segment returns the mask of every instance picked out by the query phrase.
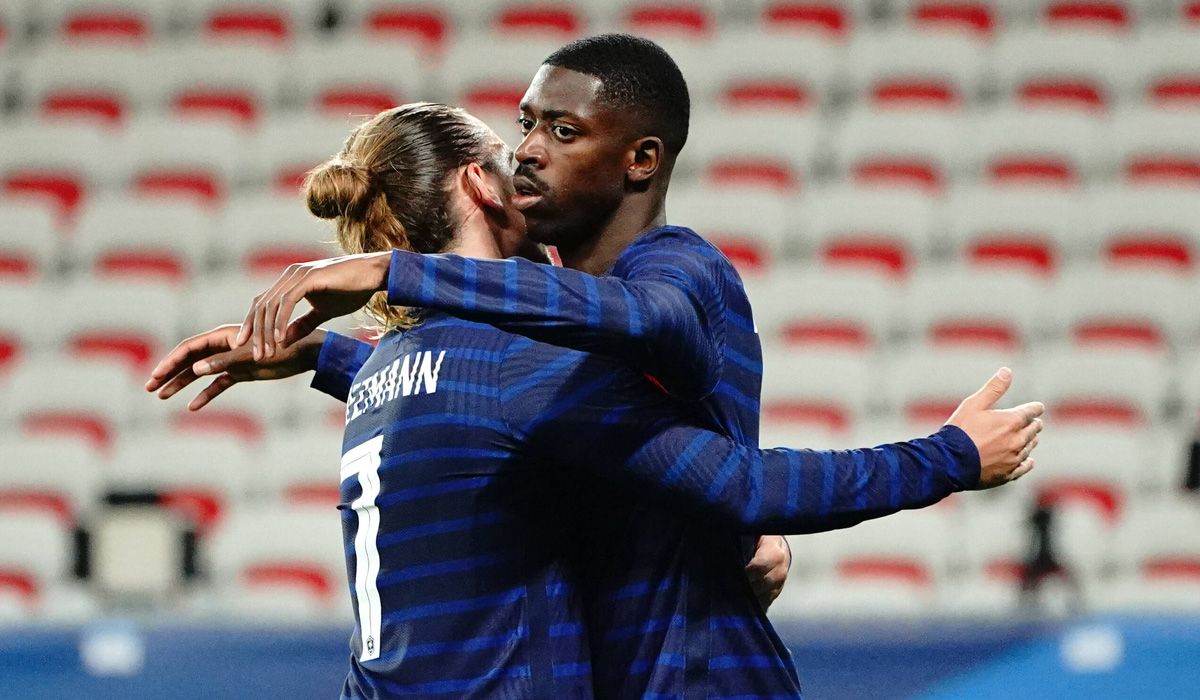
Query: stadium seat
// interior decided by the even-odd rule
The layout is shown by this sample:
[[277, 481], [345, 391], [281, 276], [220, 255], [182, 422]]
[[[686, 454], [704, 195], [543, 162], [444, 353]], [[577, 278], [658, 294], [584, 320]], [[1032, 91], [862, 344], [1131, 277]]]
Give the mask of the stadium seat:
[[191, 43], [162, 50], [163, 74], [158, 80], [160, 93], [158, 98], [161, 108], [181, 118], [200, 121], [216, 120], [243, 126], [255, 125], [279, 99], [280, 87], [284, 73], [284, 56], [258, 46]]
[[701, 186], [671, 188], [668, 200], [668, 210], [674, 223], [691, 227], [719, 247], [743, 274], [760, 274], [768, 270], [784, 253], [786, 238], [793, 221], [790, 198], [770, 191], [740, 187]]
[[1041, 22], [1047, 27], [1054, 30], [1124, 33], [1130, 31], [1137, 23], [1137, 3], [1129, 0], [1036, 0]]
[[1132, 107], [1114, 114], [1112, 129], [1113, 148], [1117, 161], [1117, 170], [1127, 182], [1137, 185], [1200, 186], [1200, 136], [1195, 128], [1194, 110], [1184, 109], [1159, 109]]
[[255, 507], [234, 512], [213, 536], [205, 553], [223, 613], [245, 619], [293, 620], [319, 618], [342, 619], [349, 615], [346, 572], [339, 518], [334, 511], [317, 511], [310, 509], [270, 509]]
[[142, 200], [120, 195], [109, 195], [94, 199], [83, 211], [71, 240], [71, 258], [77, 270], [102, 278], [159, 280], [180, 284], [187, 283], [197, 271], [204, 267], [213, 225], [211, 213], [186, 202]]
[[1178, 105], [1183, 106], [1194, 106], [1200, 103], [1200, 50], [1194, 33], [1177, 30], [1160, 30], [1141, 34], [1133, 51], [1133, 90], [1130, 97], [1161, 107]]
[[953, 546], [946, 533], [957, 532], [954, 515], [942, 507], [893, 515], [885, 520], [869, 521], [851, 528], [792, 539], [793, 548], [806, 552], [805, 563], [819, 567], [816, 579], [801, 588], [803, 607], [786, 612], [812, 617], [831, 617], [912, 616], [932, 613], [936, 610], [939, 590], [949, 575], [949, 553]]
[[111, 143], [104, 134], [95, 129], [75, 124], [43, 124], [26, 123], [5, 127], [0, 133], [0, 148], [6, 155], [0, 166], [0, 182], [3, 194], [13, 199], [23, 199], [43, 205], [56, 214], [60, 225], [69, 225], [78, 207], [85, 199], [90, 189], [104, 181], [112, 163]]
[[560, 46], [559, 42], [542, 40], [499, 43], [487, 40], [485, 35], [464, 35], [447, 52], [438, 77], [438, 96], [441, 100], [466, 108], [494, 129], [513, 148], [520, 143], [521, 135], [515, 123], [519, 104], [532, 78], [544, 59]]
[[481, 18], [484, 26], [502, 40], [517, 40], [551, 38], [564, 42], [577, 38], [585, 34], [600, 14], [610, 12], [611, 8], [598, 3], [575, 2], [560, 0], [548, 3], [535, 0], [486, 0], [482, 2], [460, 3], [460, 14]]
[[997, 0], [902, 0], [898, 9], [903, 17], [904, 23], [923, 32], [944, 32], [962, 34], [982, 39], [991, 38], [1000, 26], [1005, 5]]
[[1195, 284], [1187, 278], [1144, 269], [1084, 269], [1063, 277], [1053, 291], [1047, 309], [1054, 320], [1054, 325], [1078, 347], [1123, 347], [1153, 351], [1195, 342], [1198, 324], [1190, 305], [1195, 293]]
[[14, 515], [0, 514], [0, 618], [8, 622], [27, 622], [35, 620], [56, 620], [60, 622], [80, 622], [95, 612], [95, 605], [85, 593], [70, 583], [68, 578], [72, 559], [71, 534], [53, 515], [23, 513]]
[[343, 23], [355, 27], [369, 40], [413, 44], [428, 54], [441, 53], [456, 33], [456, 17], [443, 3], [431, 3], [426, 0], [351, 0], [341, 4], [347, 16]]
[[226, 124], [175, 122], [148, 117], [130, 125], [120, 140], [122, 148], [115, 169], [123, 175], [128, 192], [147, 198], [178, 199], [212, 207], [221, 205], [243, 171], [242, 162], [249, 146], [246, 135]]
[[112, 363], [57, 356], [47, 353], [22, 362], [10, 373], [4, 398], [0, 405], [6, 425], [26, 436], [79, 439], [99, 450], [107, 450], [118, 431], [127, 426], [131, 419], [135, 388], [127, 373], [113, 370]]
[[208, 40], [225, 43], [244, 43], [282, 49], [298, 37], [315, 31], [317, 18], [324, 7], [322, 3], [307, 3], [290, 0], [200, 0], [188, 3], [180, 8], [185, 25]]
[[1041, 386], [1025, 368], [1027, 364], [1021, 356], [1015, 353], [973, 348], [938, 348], [917, 344], [883, 364], [882, 372], [884, 395], [889, 407], [888, 412], [899, 416], [907, 434], [930, 434], [943, 425], [963, 399], [977, 391], [1002, 366], [1010, 367], [1014, 372], [1013, 386], [1002, 400], [1000, 406], [1015, 406], [1025, 401], [1040, 399]]
[[0, 284], [0, 308], [4, 308], [4, 313], [0, 318], [0, 377], [10, 371], [22, 360], [39, 355], [45, 351], [57, 349], [58, 341], [58, 329], [46, 323], [46, 319], [55, 317], [59, 296], [59, 285], [53, 282], [31, 283], [6, 280]]
[[301, 104], [317, 113], [344, 120], [349, 116], [370, 116], [395, 106], [424, 98], [428, 92], [422, 84], [426, 72], [416, 48], [411, 45], [376, 43], [367, 44], [343, 42], [337, 43], [320, 42], [303, 45], [293, 52], [288, 63], [287, 73]]
[[1173, 381], [1173, 373], [1164, 355], [1142, 351], [1111, 348], [1097, 349], [1074, 348], [1040, 354], [1034, 369], [1035, 381], [1039, 396], [1046, 404], [1048, 417], [1056, 425], [1093, 426], [1108, 427], [1115, 432], [1123, 430], [1135, 432], [1150, 426], [1164, 416]]
[[34, 205], [0, 200], [0, 281], [5, 283], [18, 282], [34, 282], [56, 272], [59, 262], [61, 244], [53, 215], [45, 209]]
[[762, 397], [762, 415], [774, 423], [789, 423], [801, 427], [816, 429], [847, 437], [857, 426], [858, 419], [870, 410], [878, 385], [869, 355], [846, 353], [838, 349], [823, 349], [767, 346], [764, 352], [764, 371]]
[[917, 336], [934, 347], [958, 347], [991, 349], [1002, 352], [1019, 352], [1035, 339], [1039, 328], [1039, 308], [1047, 292], [1044, 285], [1026, 275], [998, 269], [975, 269], [956, 267], [937, 274], [916, 276], [908, 287], [903, 307], [910, 319], [909, 325]]
[[958, 259], [980, 269], [991, 268], [1023, 272], [1042, 277], [1057, 273], [1065, 262], [1079, 252], [1080, 242], [1085, 239], [1079, 216], [1081, 204], [1078, 193], [1041, 188], [973, 186], [953, 190], [946, 206], [950, 244]]
[[845, 270], [813, 269], [809, 267], [779, 266], [765, 280], [746, 283], [757, 323], [764, 341], [799, 347], [827, 348], [859, 353], [884, 346], [899, 327], [899, 291], [893, 279], [868, 272]]
[[1200, 3], [1195, 0], [1172, 0], [1174, 6], [1176, 17], [1180, 24], [1189, 28], [1194, 28], [1200, 25]]
[[34, 8], [33, 21], [43, 35], [52, 36], [63, 42], [79, 45], [83, 44], [144, 45], [167, 30], [176, 3], [172, 0], [45, 0], [37, 3], [30, 3]]
[[978, 178], [999, 185], [1022, 185], [1067, 188], [1082, 185], [1096, 167], [1097, 152], [1103, 144], [1101, 122], [1090, 114], [1060, 110], [1035, 110], [1001, 109], [976, 122], [974, 155]]
[[962, 523], [961, 550], [955, 554], [962, 573], [958, 585], [952, 587], [943, 603], [944, 611], [976, 617], [1010, 615], [1020, 606], [1022, 580], [1025, 575], [1025, 563], [1032, 554], [1032, 529], [1030, 508], [1022, 499], [1002, 492], [1025, 490], [1022, 482], [994, 490], [997, 499], [991, 500], [993, 491], [960, 495], [971, 497], [988, 495], [989, 503], [981, 506], [977, 500], [964, 510]]
[[1194, 499], [1175, 498], [1165, 500], [1131, 514], [1118, 531], [1114, 546], [1119, 555], [1122, 575], [1112, 585], [1102, 589], [1097, 602], [1102, 609], [1122, 611], [1194, 612], [1200, 609], [1200, 534], [1200, 509]]
[[868, 17], [870, 2], [862, 0], [755, 0], [754, 4], [759, 25], [769, 30], [799, 33], [816, 33], [835, 39], [845, 39]]
[[966, 134], [962, 120], [950, 115], [892, 111], [878, 112], [854, 109], [844, 118], [832, 134], [831, 142], [836, 170], [843, 177], [864, 185], [907, 186], [932, 191], [940, 191], [959, 175], [965, 164]]
[[675, 38], [692, 39], [709, 39], [717, 32], [721, 3], [713, 0], [620, 0], [614, 4], [612, 17], [619, 29], [658, 40]]
[[[758, 114], [768, 111], [808, 111], [827, 104], [834, 95], [843, 63], [844, 48], [838, 43], [818, 34], [767, 33], [741, 28], [728, 28], [719, 34], [712, 48], [713, 59], [701, 70], [687, 76], [690, 94], [696, 104], [717, 104], [726, 109], [748, 110]], [[752, 44], [754, 51], [746, 51]]]
[[809, 178], [820, 142], [820, 123], [815, 115], [769, 114], [753, 114], [740, 111], [724, 111], [692, 120], [689, 128], [688, 145], [681, 156], [679, 167], [682, 173], [692, 168], [707, 183], [715, 187], [753, 187], [785, 193], [797, 192]]
[[173, 344], [178, 331], [178, 319], [185, 309], [181, 292], [177, 286], [144, 280], [100, 279], [80, 277], [57, 291], [61, 301], [56, 310], [56, 327], [61, 338], [61, 346], [73, 359], [118, 361], [138, 376], [152, 367], [152, 361]]
[[1087, 239], [1090, 257], [1111, 266], [1184, 273], [1194, 272], [1200, 264], [1200, 201], [1193, 193], [1181, 188], [1135, 188], [1116, 186], [1111, 188], [1095, 189], [1085, 210], [1093, 214], [1087, 228], [1091, 234]]
[[827, 266], [845, 269], [860, 269], [901, 278], [907, 276], [930, 253], [934, 218], [934, 201], [922, 192], [901, 188], [872, 188], [860, 186], [835, 186], [817, 191], [805, 199], [801, 217], [803, 224], [802, 242], [813, 256]]
[[[1141, 492], [1148, 491], [1160, 466], [1156, 461], [1160, 455], [1142, 434], [1106, 429], [1102, 426], [1076, 426], [1057, 420], [1052, 411], [1048, 416], [1048, 428], [1042, 435], [1034, 456], [1037, 474], [1032, 480], [1039, 502], [1046, 506], [1067, 510], [1076, 504], [1092, 515], [1092, 520], [1111, 527], [1122, 520]], [[1087, 519], [1075, 518], [1085, 523]]]
[[269, 189], [280, 195], [294, 196], [302, 185], [308, 171], [337, 153], [361, 118], [342, 116], [338, 118], [299, 112], [274, 118], [263, 124], [253, 145], [255, 156], [247, 166], [253, 180], [260, 184], [264, 191]]
[[32, 513], [53, 515], [59, 522], [61, 527], [72, 528], [80, 524], [97, 505], [100, 494], [100, 475], [95, 453], [85, 445], [48, 439], [40, 439], [1, 434], [0, 447], [8, 466], [3, 483], [0, 483], [0, 515]]
[[32, 56], [22, 75], [23, 98], [28, 111], [47, 121], [71, 120], [102, 126], [117, 127], [129, 120], [137, 110], [147, 107], [153, 96], [145, 71], [157, 63], [151, 59], [155, 54], [142, 48], [104, 45], [88, 45], [80, 46], [48, 44]]
[[[144, 431], [140, 434], [123, 436], [115, 445], [110, 458], [104, 466], [104, 485], [108, 492], [148, 498], [156, 505], [176, 513], [203, 534], [209, 533], [229, 511], [245, 498], [251, 482], [258, 477], [253, 452], [234, 438], [209, 435], [168, 434]], [[145, 395], [139, 399], [147, 402], [159, 400]]]
[[870, 103], [875, 109], [905, 109], [918, 108], [959, 109], [971, 105], [977, 97], [984, 68], [984, 47], [977, 41], [966, 35], [889, 30], [880, 32], [859, 32], [850, 43], [847, 63], [849, 80], [858, 99]]
[[179, 398], [167, 401], [146, 401], [147, 421], [172, 434], [201, 437], [208, 436], [235, 439], [249, 446], [258, 446], [276, 428], [295, 424], [291, 401], [294, 394], [287, 386], [276, 383], [246, 383], [232, 387], [199, 411], [188, 411], [187, 403], [211, 382], [212, 378], [201, 378], [183, 391]]
[[[282, 505], [324, 508], [328, 514], [340, 502], [339, 465], [343, 433], [335, 429], [323, 430], [306, 423], [300, 431], [279, 432], [265, 444], [262, 452], [263, 480], [255, 482], [254, 486], [260, 487], [265, 497]], [[306, 387], [307, 391], [318, 394], [315, 390]]]
[[317, 218], [309, 213], [301, 198], [267, 195], [246, 195], [232, 200], [223, 212], [220, 222], [221, 235], [214, 241], [215, 252], [222, 261], [243, 271], [272, 278], [277, 277], [290, 264], [329, 257], [340, 253], [334, 244], [334, 231], [330, 223]]
[[1002, 35], [995, 46], [993, 63], [1002, 96], [1016, 104], [1027, 107], [1052, 107], [1069, 108], [1090, 112], [1110, 108], [1123, 87], [1118, 78], [1125, 75], [1124, 67], [1128, 65], [1127, 45], [1119, 36], [1087, 31], [1035, 30], [1009, 32]]

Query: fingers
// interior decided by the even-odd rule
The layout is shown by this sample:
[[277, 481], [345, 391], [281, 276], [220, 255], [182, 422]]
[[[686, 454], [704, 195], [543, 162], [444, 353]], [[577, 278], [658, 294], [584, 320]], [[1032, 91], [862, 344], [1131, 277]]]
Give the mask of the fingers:
[[1023, 428], [1020, 434], [1020, 438], [1023, 443], [1027, 443], [1034, 439], [1044, 429], [1044, 424], [1041, 418], [1035, 418], [1027, 426]]
[[285, 348], [313, 333], [319, 327], [321, 320], [318, 316], [315, 310], [310, 310], [300, 317], [288, 324], [281, 346]]
[[1045, 407], [1043, 403], [1039, 402], [1029, 402], [1018, 406], [1008, 410], [1019, 415], [1022, 419], [1024, 424], [1029, 424], [1044, 415], [1045, 411]]
[[1032, 440], [1028, 442], [1022, 450], [1018, 453], [1017, 460], [1018, 464], [1022, 463], [1027, 459], [1028, 459], [1032, 452], [1037, 446], [1040, 439], [1035, 435]]
[[974, 409], [991, 409], [1005, 394], [1011, 385], [1012, 379], [1012, 370], [1007, 367], [1002, 367], [988, 380], [983, 387], [966, 399], [963, 403], [969, 403]]
[[220, 375], [215, 379], [188, 404], [188, 410], [193, 411], [198, 411], [230, 387], [237, 383], [238, 380], [228, 373]]
[[1027, 458], [1020, 463], [1016, 469], [1009, 476], [1008, 481], [1015, 481], [1031, 471], [1035, 465], [1035, 461], [1031, 458]]
[[152, 392], [161, 388], [168, 379], [174, 377], [186, 367], [215, 352], [227, 350], [235, 327], [231, 325], [217, 328], [207, 332], [190, 337], [181, 342], [158, 363], [152, 371], [150, 377], [145, 386], [146, 390]]
[[[295, 340], [303, 337], [316, 328], [317, 323], [313, 323], [309, 330], [289, 340], [289, 322], [297, 304], [304, 298], [308, 290], [302, 279], [292, 286], [282, 297], [275, 315], [275, 322], [272, 335], [268, 337], [273, 343], [278, 343], [281, 349], [287, 347]], [[311, 311], [304, 315], [311, 316]], [[308, 325], [302, 325], [302, 329]]]
[[159, 390], [158, 397], [163, 400], [168, 399], [198, 379], [197, 375], [188, 367], [175, 375]]

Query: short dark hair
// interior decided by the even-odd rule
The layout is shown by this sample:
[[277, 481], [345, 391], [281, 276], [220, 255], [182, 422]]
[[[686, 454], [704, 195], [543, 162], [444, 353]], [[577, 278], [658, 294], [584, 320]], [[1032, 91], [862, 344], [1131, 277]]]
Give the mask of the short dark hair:
[[690, 99], [686, 82], [676, 63], [662, 47], [650, 40], [626, 34], [611, 33], [587, 37], [574, 41], [551, 54], [543, 63], [590, 75], [602, 82], [600, 98], [613, 107], [635, 110], [648, 119], [649, 125], [663, 141], [668, 153], [677, 155], [687, 141], [690, 112]]

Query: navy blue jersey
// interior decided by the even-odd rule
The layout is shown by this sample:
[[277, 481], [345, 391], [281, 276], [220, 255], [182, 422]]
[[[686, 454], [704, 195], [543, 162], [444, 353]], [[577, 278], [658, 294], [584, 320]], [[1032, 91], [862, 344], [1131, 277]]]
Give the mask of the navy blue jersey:
[[[788, 656], [750, 591], [742, 570], [747, 555], [739, 532], [808, 532], [841, 527], [902, 508], [923, 506], [978, 479], [978, 461], [969, 438], [953, 427], [931, 438], [868, 450], [824, 452], [755, 449], [761, 363], [748, 303], [732, 267], [714, 248], [686, 229], [666, 228], [649, 233], [624, 251], [611, 276], [602, 278], [521, 261], [478, 261], [449, 256], [394, 255], [388, 295], [393, 303], [444, 308], [533, 337], [603, 352], [652, 370], [677, 396], [704, 399], [684, 402], [665, 396], [620, 363], [530, 341], [525, 352], [504, 362], [523, 378], [525, 403], [505, 406], [506, 416], [517, 417], [517, 441], [538, 458], [558, 463], [557, 474], [573, 474], [555, 495], [572, 500], [572, 507], [556, 512], [571, 541], [561, 551], [560, 570], [578, 577], [597, 693], [605, 697], [706, 695], [795, 696], [800, 690]], [[339, 396], [364, 348], [332, 334], [323, 349], [316, 384]], [[483, 405], [463, 408], [479, 417]], [[575, 365], [602, 369], [575, 372]]]

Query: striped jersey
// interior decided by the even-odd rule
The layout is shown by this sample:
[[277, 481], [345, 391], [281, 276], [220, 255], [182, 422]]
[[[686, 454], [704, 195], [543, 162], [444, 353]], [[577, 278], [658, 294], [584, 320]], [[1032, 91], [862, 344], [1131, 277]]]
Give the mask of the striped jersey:
[[[867, 450], [824, 452], [756, 449], [761, 361], [748, 303], [733, 268], [715, 249], [687, 229], [665, 227], [649, 232], [624, 251], [610, 275], [601, 278], [524, 261], [485, 261], [394, 252], [388, 290], [391, 303], [451, 310], [463, 317], [522, 334], [518, 355], [502, 362], [538, 382], [522, 391], [526, 410], [505, 406], [506, 416], [527, 418], [521, 425], [555, 425], [554, 429], [518, 430], [520, 448], [559, 465], [542, 471], [572, 477], [556, 482], [557, 496], [570, 499], [571, 507], [554, 511], [566, 540], [554, 569], [575, 597], [560, 611], [565, 617], [582, 607], [576, 653], [590, 646], [592, 682], [598, 697], [797, 696], [800, 688], [787, 652], [752, 595], [744, 573], [747, 533], [825, 531], [904, 508], [923, 506], [978, 480], [978, 457], [969, 438], [952, 426], [929, 438]], [[348, 400], [348, 417], [358, 403], [348, 378], [368, 349], [331, 333], [314, 383]], [[628, 365], [646, 369], [670, 389], [675, 399], [656, 390]], [[606, 359], [533, 340], [554, 342], [612, 356]], [[465, 325], [474, 334], [509, 334], [489, 326]], [[482, 415], [482, 403], [467, 403], [464, 414]]]

